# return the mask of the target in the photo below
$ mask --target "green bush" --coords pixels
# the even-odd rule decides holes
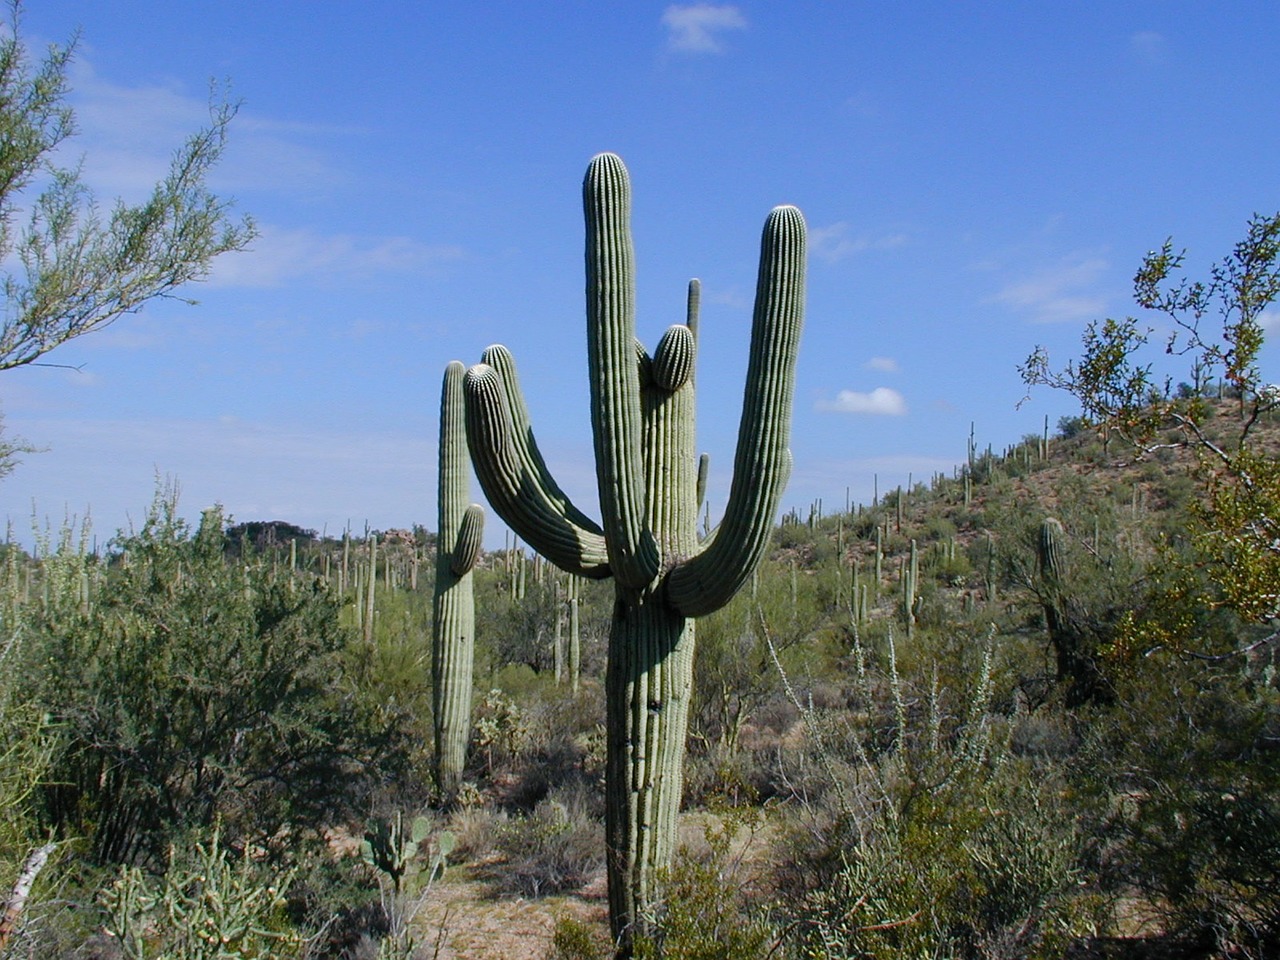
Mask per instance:
[[[225,561],[221,512],[209,510],[194,534],[176,514],[172,497],[158,497],[139,532],[113,540],[110,564],[102,571],[65,545],[43,561],[43,599],[26,604],[20,616],[28,634],[20,694],[57,725],[59,746],[42,792],[41,817],[58,834],[87,837],[94,860],[160,866],[174,836],[221,821],[227,839],[249,838],[272,849],[313,836],[321,825],[345,818],[378,782],[402,767],[407,753],[402,729],[364,712],[346,684],[349,635],[338,626],[339,603],[323,583],[247,558],[233,564]],[[66,575],[79,564],[81,576]]]
[[[725,817],[710,820],[704,832],[706,850],[700,856],[688,847],[681,848],[669,873],[664,877],[659,940],[639,940],[635,946],[635,960],[768,960],[778,940],[761,904],[750,901],[750,883],[740,858],[732,853],[733,839],[743,828],[750,826],[739,811],[725,811]]]

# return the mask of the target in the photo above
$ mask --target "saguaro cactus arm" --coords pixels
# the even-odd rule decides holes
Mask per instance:
[[[569,522],[589,530],[599,530],[598,524],[574,505],[555,480],[539,450],[519,381],[514,357],[504,345],[496,344],[489,347],[483,352],[481,361],[493,367],[501,378],[512,420],[512,439],[524,469],[534,475],[549,501],[559,508]]]
[[[655,579],[660,565],[659,552],[645,521],[646,490],[644,477],[640,383],[635,344],[634,259],[629,224],[631,183],[620,157],[605,153],[593,158],[583,181],[583,201],[586,224],[586,280],[591,411],[602,522],[614,575],[622,585],[638,590]]]
[[[667,582],[668,599],[685,617],[703,616],[723,606],[745,584],[766,549],[778,505],[790,473],[789,437],[796,362],[804,312],[805,222],[799,209],[785,205],[771,211],[763,231],[748,371],[727,511],[716,535],[701,553],[673,567]]]
[[[566,500],[545,488],[546,475],[521,456],[514,437],[515,431],[506,389],[496,369],[483,362],[468,369],[465,380],[468,443],[478,479],[492,507],[523,540],[562,569],[594,579],[607,577],[610,571],[604,539],[599,526],[576,523],[569,518]]]
[[[462,576],[471,571],[478,559],[482,548],[484,521],[483,507],[473,503],[468,506],[462,516],[450,563],[451,572],[456,576]]]

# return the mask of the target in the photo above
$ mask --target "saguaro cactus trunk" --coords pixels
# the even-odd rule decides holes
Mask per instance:
[[[616,592],[607,666],[607,833],[610,916],[621,956],[630,956],[635,938],[652,933],[660,900],[658,874],[670,864],[675,842],[693,665],[694,619],[724,606],[750,578],[766,547],[790,468],[789,435],[796,358],[804,303],[805,225],[799,209],[780,206],[770,213],[763,232],[748,372],[729,500],[723,522],[706,542],[697,541],[699,459],[694,446],[694,377],[697,283],[690,284],[690,322],[669,327],[650,356],[636,340],[629,176],[619,157],[603,153],[592,160],[585,179],[588,364],[601,524],[576,509],[553,480],[536,447],[510,355],[502,347],[491,347],[466,379],[468,437],[477,474],[494,509],[535,549],[570,573],[596,578],[613,576]]]
[[[433,683],[434,764],[437,790],[444,805],[452,803],[461,784],[470,729],[474,650],[474,604],[471,572],[480,552],[483,528],[483,508],[469,503],[469,469],[465,431],[465,406],[463,397],[464,365],[455,360],[447,366],[443,380],[440,416],[437,559],[433,611],[432,675]]]

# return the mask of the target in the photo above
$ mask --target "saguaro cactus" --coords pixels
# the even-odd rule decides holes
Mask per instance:
[[[452,803],[461,783],[470,728],[474,647],[474,604],[471,572],[480,552],[483,529],[483,508],[469,503],[469,466],[465,432],[464,365],[456,360],[447,366],[443,380],[440,416],[437,561],[433,609],[432,665],[436,787],[443,803]]]
[[[1099,638],[1090,618],[1073,592],[1072,575],[1067,556],[1067,538],[1062,522],[1049,516],[1042,522],[1037,540],[1037,579],[1034,585],[1042,603],[1050,642],[1056,654],[1058,681],[1066,684],[1065,701],[1068,706],[1078,706],[1092,700],[1106,701],[1110,695],[1096,655]]]
[[[789,435],[795,366],[804,302],[805,224],[799,210],[789,206],[773,209],[764,226],[747,379],[730,492],[724,520],[705,542],[697,539],[699,459],[694,449],[694,383],[697,285],[691,285],[689,323],[670,326],[651,356],[636,342],[629,175],[619,157],[603,153],[592,160],[585,179],[588,365],[601,523],[597,524],[572,505],[554,482],[535,445],[508,351],[492,346],[466,376],[468,436],[476,472],[494,509],[535,549],[570,573],[595,578],[613,577],[616,593],[607,664],[607,833],[610,916],[621,956],[629,956],[635,936],[649,933],[660,898],[656,884],[674,849],[692,676],[695,619],[725,605],[750,578],[766,547],[790,468]]]

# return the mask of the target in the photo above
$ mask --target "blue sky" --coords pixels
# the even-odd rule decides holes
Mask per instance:
[[[591,155],[615,150],[632,171],[640,336],[649,344],[682,315],[687,279],[704,282],[698,445],[712,454],[712,510],[724,506],[741,395],[760,226],[772,205],[797,203],[810,224],[809,294],[794,420],[795,470],[785,505],[869,500],[875,475],[882,490],[963,461],[971,421],[979,443],[1003,446],[1074,410],[1066,397],[1040,391],[1026,405],[1015,367],[1039,343],[1065,361],[1088,319],[1131,314],[1130,280],[1144,253],[1172,235],[1198,271],[1228,252],[1252,213],[1280,210],[1280,59],[1280,4],[983,2],[497,3],[28,0],[23,30],[36,46],[82,32],[72,76],[86,176],[102,198],[137,198],[164,170],[170,152],[206,118],[209,83],[227,81],[243,104],[212,185],[257,219],[262,234],[251,251],[222,258],[209,281],[188,291],[200,304],[159,303],[47,356],[79,371],[33,367],[0,373],[0,399],[8,432],[43,447],[0,484],[0,509],[23,534],[30,519],[90,514],[100,539],[141,516],[159,477],[176,477],[188,516],[217,501],[238,520],[282,519],[329,532],[435,523],[435,456],[440,378],[449,359],[474,362],[488,343],[505,342],[516,356],[539,440],[564,486],[588,509],[594,499],[586,392],[580,180]],[[491,519],[489,545],[502,544],[501,526]]]

